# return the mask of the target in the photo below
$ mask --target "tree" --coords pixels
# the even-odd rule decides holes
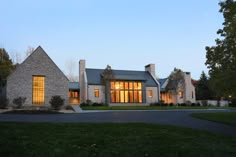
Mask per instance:
[[[102,83],[105,87],[105,93],[109,93],[110,92],[109,85],[110,81],[115,78],[114,77],[113,71],[110,65],[106,65],[108,66],[106,67],[101,75],[102,80],[101,78]],[[110,97],[108,96],[110,95],[105,94],[105,103],[108,104],[109,104]]]
[[[111,81],[109,80],[113,79],[113,72],[110,65],[107,65],[107,66],[104,70],[102,74],[102,84],[104,84],[105,85],[107,81]]]
[[[196,87],[196,99],[199,100],[207,100],[211,99],[213,94],[212,94],[209,83],[209,79],[206,75],[204,71],[203,71],[200,77],[200,80],[197,82]]]
[[[167,90],[173,93],[173,95],[177,96],[176,97],[175,99],[177,100],[178,93],[181,93],[183,95],[185,87],[185,81],[183,71],[180,69],[174,68],[174,69],[173,73],[172,71],[168,78],[169,81],[168,82],[167,87],[166,85]]]
[[[30,46],[29,45],[25,53],[25,58],[26,58],[31,54],[34,52],[35,48],[34,48]]]
[[[236,74],[236,1],[232,0],[226,0],[219,3],[220,7],[221,7],[219,11],[223,14],[224,20],[223,25],[223,29],[218,29],[217,34],[221,37],[215,40],[216,44],[215,46],[210,46],[212,47],[207,46],[206,49],[206,57],[207,59],[205,64],[206,64],[209,69],[210,81],[214,88],[217,92],[218,96],[223,96],[227,97],[230,95],[235,98],[236,96],[236,80],[235,82]]]
[[[6,80],[7,78],[13,70],[14,68],[12,61],[9,56],[5,49],[4,48],[0,48],[0,88],[6,85]]]
[[[69,80],[73,82],[78,82],[79,80],[79,76],[77,75],[78,71],[78,67],[76,61],[72,59],[68,60],[67,60],[65,64],[66,70],[66,75]]]

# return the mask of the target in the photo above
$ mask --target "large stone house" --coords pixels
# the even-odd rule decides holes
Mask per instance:
[[[86,60],[80,60],[79,65],[79,82],[70,82],[67,78],[41,47],[39,46],[24,62],[17,66],[16,70],[7,78],[7,97],[11,103],[13,99],[19,97],[27,97],[25,105],[41,105],[48,106],[52,96],[58,95],[65,99],[65,104],[69,104],[73,105],[87,102],[89,100],[95,103],[102,103],[107,104],[110,106],[146,106],[152,103],[160,102],[162,100],[166,103],[185,103],[189,101],[193,103],[195,102],[195,89],[190,82],[191,82],[190,73],[184,73],[185,83],[185,87],[181,92],[183,93],[174,93],[167,89],[168,79],[157,79],[156,77],[154,64],[149,64],[145,66],[143,71],[123,70],[114,70],[109,66],[104,69],[86,68]]]
[[[17,66],[16,70],[7,78],[7,97],[11,103],[14,98],[21,97],[27,97],[25,104],[28,105],[49,105],[49,102],[52,96],[58,95],[65,99],[65,103],[68,103],[68,92],[69,88],[68,87],[69,81],[63,73],[57,66],[40,46],[30,55],[30,56],[26,58],[24,62]]]
[[[80,60],[79,64],[80,88],[80,102],[82,103],[88,100],[98,103],[105,103],[111,106],[130,106],[134,105],[143,106],[149,105],[151,103],[160,101],[160,87],[159,83],[156,79],[155,74],[155,64],[150,64],[146,66],[144,71],[117,70],[113,70],[108,65],[108,69],[94,69],[86,68],[85,60]],[[110,70],[112,76],[108,79],[104,81],[104,74],[105,70]]]

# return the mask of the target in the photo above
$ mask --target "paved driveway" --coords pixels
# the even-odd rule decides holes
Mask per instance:
[[[90,111],[82,113],[62,114],[58,114],[36,115],[28,115],[6,114],[0,114],[0,121],[4,121],[27,122],[83,122],[104,123],[106,122],[119,123],[136,122],[153,123],[173,125],[178,126],[191,128],[205,130],[217,133],[221,133],[227,135],[236,136],[236,127],[234,126],[226,125],[214,122],[203,120],[198,119],[191,117],[191,113],[206,112],[236,112],[235,110],[177,110],[168,110],[163,111]]]

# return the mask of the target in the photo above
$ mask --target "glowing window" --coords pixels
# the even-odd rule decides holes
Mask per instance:
[[[43,76],[33,76],[33,104],[44,104],[45,102],[45,77]]]
[[[180,91],[178,93],[179,98],[183,98],[183,93],[184,92]]]
[[[111,81],[110,84],[110,101],[113,103],[142,103],[142,84],[141,82],[131,81]]]
[[[153,91],[152,90],[148,90],[148,97],[152,98],[153,96]]]
[[[99,89],[94,89],[94,95],[95,97],[99,97]]]

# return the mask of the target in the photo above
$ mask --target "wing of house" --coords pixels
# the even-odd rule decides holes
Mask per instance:
[[[49,105],[49,102],[52,96],[58,95],[65,99],[65,103],[68,103],[68,89],[69,80],[41,47],[39,46],[31,55],[26,58],[24,62],[17,66],[16,70],[7,78],[7,96],[11,103],[14,98],[21,97],[26,97],[26,105]]]
[[[154,67],[153,64],[145,67],[145,71],[120,70],[112,70],[112,78],[104,82],[103,78],[103,74],[105,69],[96,69],[86,68],[85,60],[80,60],[80,98],[81,102],[86,102],[86,100],[90,100],[93,102],[110,104],[108,105],[113,106],[119,106],[126,105],[124,106],[141,105],[148,105],[153,102],[159,102],[159,95],[160,91],[159,88],[159,84],[155,77],[154,78],[155,74],[152,75],[153,69],[150,69],[150,66]]]

